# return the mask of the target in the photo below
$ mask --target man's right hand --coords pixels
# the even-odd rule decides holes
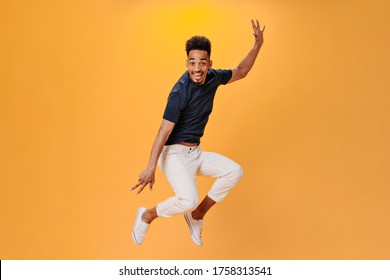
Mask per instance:
[[[153,185],[155,181],[155,170],[153,169],[149,169],[147,168],[139,174],[139,176],[138,183],[134,185],[131,189],[131,191],[136,189],[139,188],[137,194],[141,193],[145,187],[149,184],[149,188],[152,192]]]
[[[175,125],[173,122],[163,119],[154,143],[152,149],[150,157],[149,162],[146,169],[139,174],[138,183],[130,189],[133,190],[139,188],[137,194],[143,191],[143,190],[148,184],[151,191],[155,180],[155,172],[158,160],[164,146],[164,145],[173,129]]]

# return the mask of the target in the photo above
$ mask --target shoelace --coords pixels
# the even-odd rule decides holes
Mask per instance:
[[[201,238],[202,234],[203,226],[203,222],[199,221],[200,225],[199,237]]]

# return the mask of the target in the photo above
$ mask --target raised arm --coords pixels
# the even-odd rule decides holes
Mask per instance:
[[[153,145],[152,148],[148,164],[145,170],[142,171],[139,175],[138,183],[131,188],[131,191],[139,187],[137,194],[143,191],[143,190],[148,184],[151,191],[155,180],[155,173],[158,160],[164,146],[164,145],[173,129],[176,124],[167,120],[163,119]]]
[[[258,20],[256,20],[256,24],[253,19],[251,21],[254,32],[255,42],[252,48],[248,54],[246,56],[239,64],[236,68],[232,69],[232,76],[230,80],[229,79],[229,83],[236,81],[245,77],[251,69],[256,59],[261,47],[263,43],[263,33],[265,29],[265,25],[261,30]]]

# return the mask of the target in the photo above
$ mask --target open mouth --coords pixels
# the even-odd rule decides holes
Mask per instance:
[[[199,73],[193,73],[193,76],[195,80],[200,80],[203,76],[203,72]]]

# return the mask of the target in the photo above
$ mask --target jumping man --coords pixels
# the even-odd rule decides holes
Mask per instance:
[[[159,130],[152,147],[148,165],[139,175],[138,183],[133,186],[131,190],[138,189],[138,195],[148,184],[151,191],[155,182],[155,172],[157,163],[173,189],[175,195],[159,203],[154,207],[149,209],[142,207],[138,209],[132,233],[133,241],[138,245],[142,244],[148,229],[153,220],[159,217],[169,217],[182,213],[189,227],[192,240],[198,246],[202,245],[201,235],[204,216],[213,205],[223,200],[230,190],[235,186],[242,176],[243,172],[240,165],[228,158],[218,154],[201,150],[199,144],[209,117],[212,111],[214,97],[218,87],[244,78],[252,68],[263,43],[263,34],[265,26],[261,29],[258,21],[251,20],[255,41],[253,47],[236,68],[225,70],[217,70],[212,68],[212,61],[210,60],[211,44],[209,40],[202,36],[195,36],[186,41],[186,48],[187,58],[186,62],[187,70],[174,86],[170,93]],[[196,181],[196,174],[217,178],[205,198],[199,203],[198,191]]]

